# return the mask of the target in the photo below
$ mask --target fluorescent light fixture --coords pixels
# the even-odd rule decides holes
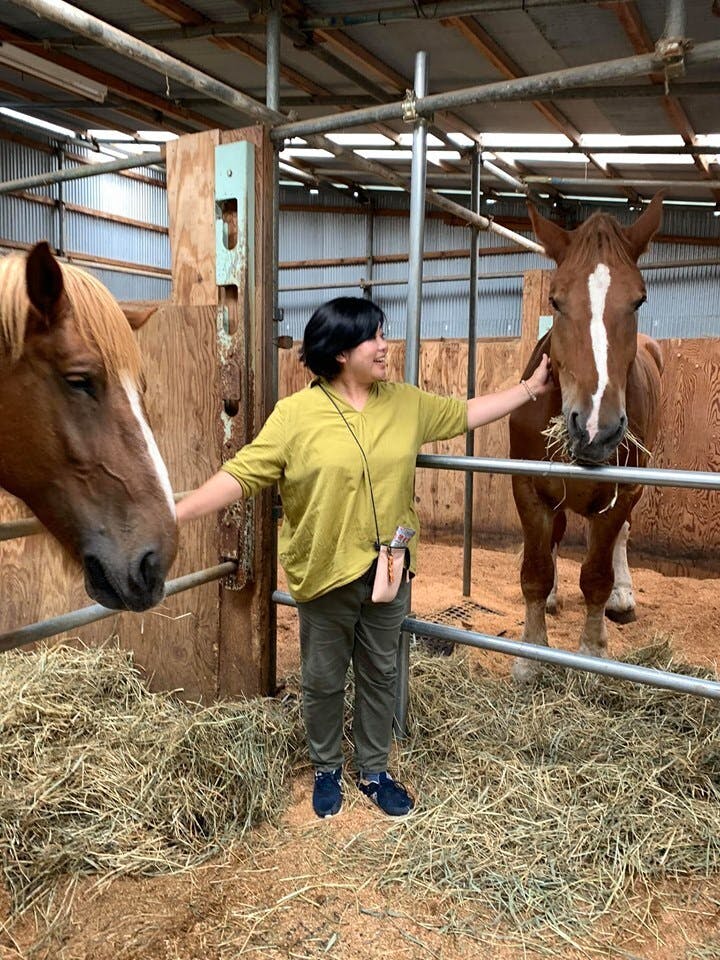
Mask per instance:
[[[302,187],[304,186],[301,182],[294,180],[279,180],[279,185],[287,187]]]
[[[279,168],[287,172],[294,174],[296,178],[299,178],[304,180],[308,180],[314,183],[316,178],[311,174],[299,168],[289,164],[281,162],[278,163]]]
[[[713,210],[713,216],[716,217],[720,217],[720,209],[715,208],[717,209]]]
[[[9,108],[0,108],[0,113],[26,124],[51,132],[75,138],[78,136],[75,131],[30,115],[19,112]]]
[[[0,63],[15,70],[67,91],[72,92],[91,100],[101,103],[105,101],[107,94],[107,87],[18,47],[3,41],[0,45]]]
[[[363,189],[367,191],[380,191],[399,192],[403,193],[406,192],[402,187],[386,184],[388,185],[379,185],[364,185]]]
[[[440,187],[435,189],[435,192],[442,194],[454,195],[458,195],[469,196],[471,191],[464,189],[460,189],[444,188]]]
[[[687,206],[711,208],[716,205],[711,201],[701,201],[679,200],[673,200],[663,199],[663,205],[672,205]]]
[[[393,140],[385,135],[377,133],[331,133],[326,135],[329,140],[339,145],[351,147],[392,146]]]
[[[628,200],[623,197],[599,196],[577,195],[566,194],[565,199],[584,202],[613,203],[627,204]]]
[[[319,195],[319,189],[316,187],[310,187],[309,190],[309,194],[313,196],[315,196]]]

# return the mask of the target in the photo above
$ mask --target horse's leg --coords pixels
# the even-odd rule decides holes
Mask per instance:
[[[621,528],[614,545],[612,562],[614,574],[614,584],[609,598],[605,607],[605,615],[614,622],[621,623],[628,623],[636,620],[635,605],[631,575],[627,558],[627,545],[631,523],[627,519]]]
[[[552,555],[553,511],[541,500],[529,478],[513,476],[513,492],[523,528],[524,538],[523,560],[521,570],[521,583],[526,609],[522,641],[539,645],[548,646],[545,614],[546,600],[552,589],[554,577],[554,568]],[[512,668],[513,678],[518,681],[528,682],[537,676],[541,669],[541,663],[517,657]]]
[[[551,591],[546,600],[545,608],[547,613],[556,614],[558,605],[557,598],[558,585],[557,566],[558,548],[566,529],[567,523],[567,519],[565,511],[557,511],[554,517],[552,535],[552,555],[554,571],[554,577]]]
[[[604,618],[605,605],[610,595],[614,582],[613,563],[613,550],[616,539],[625,521],[628,509],[617,506],[607,514],[595,515],[589,519],[588,553],[581,569],[580,584],[586,603],[586,618],[580,641],[580,652],[600,657],[607,657],[607,636]]]

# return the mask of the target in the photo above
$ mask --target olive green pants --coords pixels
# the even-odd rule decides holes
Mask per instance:
[[[353,735],[356,771],[376,772],[386,770],[392,735],[400,626],[408,611],[410,592],[408,581],[401,583],[396,599],[388,603],[373,604],[371,600],[372,578],[366,575],[309,602],[299,603],[303,705],[303,712],[310,758],[317,770],[333,770],[343,764],[342,741],[344,697],[348,666],[352,661],[355,681]]]

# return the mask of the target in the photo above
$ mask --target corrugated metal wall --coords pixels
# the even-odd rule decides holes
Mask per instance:
[[[139,299],[160,300],[169,299],[172,281],[157,272],[169,269],[170,261],[168,233],[146,228],[144,224],[167,228],[167,208],[164,173],[141,167],[142,180],[118,174],[107,174],[25,191],[57,201],[61,197],[66,204],[139,222],[134,224],[99,218],[82,210],[64,209],[64,251],[105,260],[121,261],[123,266],[78,262],[99,278],[119,300]],[[14,243],[28,245],[45,238],[56,248],[61,247],[61,221],[59,209],[55,204],[37,203],[19,196],[1,195],[0,200],[0,239],[6,248]],[[8,180],[58,169],[58,157],[49,152],[6,140],[0,140],[0,179]],[[68,151],[77,156],[88,157],[92,154],[73,145]],[[69,156],[64,165],[70,168],[80,165]]]
[[[137,265],[137,270],[122,270],[105,264],[89,267],[119,299],[166,299],[170,297],[171,279],[151,274],[170,265],[168,234],[113,220],[103,220],[79,211],[65,210],[64,245],[68,251]],[[364,259],[367,253],[367,210],[341,191],[324,191],[316,198],[302,188],[283,188],[280,224],[280,262],[351,257]],[[658,337],[720,336],[720,266],[645,271],[649,300],[640,313],[640,328]],[[167,209],[163,173],[142,168],[142,180],[114,174],[66,182],[63,187],[63,200],[68,204],[167,228]],[[362,295],[357,281],[368,273],[366,264],[281,270],[280,288],[314,285],[317,289],[281,292],[279,301],[286,317],[280,331],[299,339],[311,313],[319,303],[338,295]],[[701,243],[720,236],[720,220],[707,208],[665,207],[662,233],[698,238],[698,244],[655,244],[644,261],[720,259],[718,247]],[[46,238],[57,248],[60,239],[58,207],[13,196],[0,195],[0,242],[27,244]],[[450,280],[424,284],[422,334],[424,338],[458,338],[467,335],[467,280]],[[482,278],[479,287],[478,334],[487,337],[519,335],[522,277]],[[408,251],[407,195],[398,193],[372,192],[372,201],[379,214],[374,217],[373,251],[376,256]],[[0,179],[6,180],[56,169],[58,160],[52,153],[0,138]],[[387,313],[391,338],[405,337],[406,285],[374,287],[373,297]],[[465,226],[451,226],[439,219],[426,220],[426,251],[458,250],[467,248],[471,235]],[[480,276],[549,267],[546,259],[530,253],[481,257]],[[466,257],[425,261],[425,275],[448,277],[469,274],[469,261]],[[373,264],[375,280],[406,280],[407,262]],[[525,216],[524,204],[504,201],[486,210],[496,216]],[[481,247],[505,247],[506,241],[491,233],[481,234]],[[635,215],[615,204],[606,207],[624,222],[631,222]],[[311,210],[319,203],[348,211],[342,215]],[[578,223],[599,208],[590,204],[577,208]],[[59,186],[29,191],[56,200]],[[70,151],[82,156],[84,152],[73,146]]]
[[[648,301],[639,314],[641,329],[659,338],[720,336],[720,265],[645,271]],[[323,204],[358,210],[358,215],[291,211],[281,215],[280,262],[347,256],[365,257],[367,248],[367,214],[349,198],[336,194],[310,198],[304,189],[284,188],[282,203],[309,207],[320,199]],[[368,274],[365,265],[325,268],[302,268],[280,271],[280,287],[316,284],[320,289],[293,293],[281,292],[279,301],[285,316],[282,332],[299,339],[307,319],[318,304],[337,295],[362,295],[359,285],[341,289],[335,285],[343,281],[356,282]],[[655,244],[644,259],[644,263],[698,259],[720,259],[718,248],[701,244],[704,238],[720,239],[720,218],[714,217],[710,208],[680,208],[665,206],[662,233],[698,237],[698,244]],[[461,338],[467,335],[468,282],[464,280],[424,283],[422,333],[423,338]],[[478,335],[486,337],[519,336],[522,277],[489,277],[479,282]],[[408,248],[408,220],[404,217],[378,215],[374,217],[373,251],[377,255],[406,252]],[[397,340],[405,337],[406,286],[374,287],[373,297],[387,314],[390,337]],[[552,267],[548,259],[531,253],[484,255],[480,260],[480,276]],[[443,251],[466,248],[470,240],[469,229],[435,219],[426,220],[425,251]],[[469,275],[469,258],[425,261],[425,276]],[[373,278],[380,280],[406,279],[408,263],[374,264]],[[407,210],[407,197],[401,194],[373,193],[373,203],[378,210]],[[502,202],[486,210],[494,216],[526,216],[525,206],[518,202]],[[505,247],[508,241],[489,232],[480,236],[481,247]],[[606,209],[628,224],[638,215],[610,203]],[[581,222],[599,209],[594,203],[577,207],[577,222]]]

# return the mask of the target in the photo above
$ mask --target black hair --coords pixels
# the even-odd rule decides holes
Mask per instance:
[[[371,300],[358,297],[339,297],[325,303],[314,312],[305,328],[300,355],[301,361],[316,375],[331,380],[339,374],[342,368],[336,357],[344,351],[352,349],[367,340],[374,338],[378,330],[385,324],[386,318],[382,310]]]

